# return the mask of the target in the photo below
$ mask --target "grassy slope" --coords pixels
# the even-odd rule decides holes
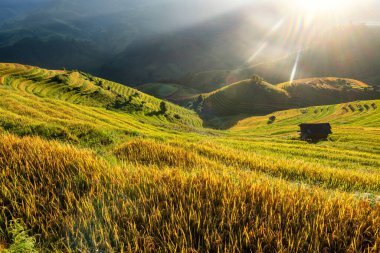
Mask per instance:
[[[141,112],[129,113],[65,101],[61,98],[69,91],[50,93],[44,98],[32,87],[51,86],[34,81],[35,86],[22,84],[23,89],[9,85],[0,85],[1,98],[0,103],[1,120],[0,131],[0,207],[0,244],[10,245],[14,239],[9,231],[9,221],[18,219],[37,240],[37,247],[45,249],[95,251],[180,251],[277,251],[378,251],[380,246],[379,238],[380,152],[379,112],[380,101],[367,101],[350,103],[354,110],[347,104],[277,112],[275,124],[266,124],[268,116],[246,119],[229,131],[215,131],[168,121],[164,116],[149,116]],[[329,141],[311,145],[297,140],[297,122],[332,121],[334,133]]]
[[[259,84],[251,80],[241,81],[227,86],[205,95],[205,100],[203,104],[203,114],[210,116],[229,116],[238,114],[253,115],[261,115],[281,110],[316,105],[340,103],[350,101],[379,98],[380,94],[374,92],[372,87],[359,81],[348,79],[330,78],[313,78],[301,80],[297,80],[291,83],[284,83],[274,86],[265,82]]]
[[[319,105],[328,104],[334,104],[358,100],[380,98],[380,93],[375,94],[373,87],[360,81],[351,79],[330,77],[325,78],[313,78],[297,80],[276,85],[276,87],[286,90],[294,102],[298,107],[301,106]]]
[[[143,92],[159,98],[165,99],[169,101],[173,102],[177,104],[181,104],[183,101],[187,101],[193,97],[200,94],[201,92],[200,91],[177,84],[169,83],[145,83],[147,84],[143,84],[136,87],[135,88]]]
[[[224,87],[206,95],[203,105],[203,113],[211,115],[222,116],[253,113],[264,114],[271,110],[275,111],[284,108],[289,102],[289,98],[285,91],[265,82],[257,83],[251,80],[247,80],[239,82]]]
[[[34,67],[14,64],[0,64],[0,83],[12,90],[16,90],[43,98],[48,98],[58,99],[73,104],[91,106],[107,109],[131,112],[153,120],[166,122],[169,120],[191,126],[200,126],[202,123],[196,113],[167,102],[168,112],[167,118],[159,113],[161,100],[140,92],[132,88],[115,83],[102,79],[76,72],[50,71]],[[175,114],[179,115],[180,119],[172,118]]]

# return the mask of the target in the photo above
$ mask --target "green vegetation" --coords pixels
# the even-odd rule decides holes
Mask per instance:
[[[2,64],[0,70],[0,215],[0,249],[11,250],[18,233],[22,235],[21,244],[44,251],[89,252],[101,251],[134,252],[240,252],[245,251],[274,252],[378,252],[380,248],[380,100],[370,100],[281,111],[242,120],[229,130],[221,131],[202,128],[202,123],[195,113],[167,102],[167,115],[162,115],[160,105],[162,101],[127,87],[81,73],[49,71],[20,65]],[[298,140],[297,124],[303,122],[331,122],[334,132],[328,141],[312,144]],[[262,84],[259,88],[282,94],[280,88]],[[23,229],[12,235],[11,223],[22,224]],[[133,102],[143,107],[129,106],[131,96]],[[203,97],[197,102],[204,103]]]
[[[35,249],[35,245],[36,241],[34,237],[30,237],[27,232],[21,224],[19,224],[17,220],[15,221],[10,221],[6,230],[6,232],[3,232],[0,228],[0,236],[3,238],[10,237],[11,244],[8,246],[2,245],[0,240],[0,251],[6,253],[18,253],[25,252],[30,253],[39,252]]]
[[[187,106],[189,101],[190,101],[196,96],[200,94],[201,92],[197,90],[192,88],[188,88],[182,85],[170,83],[147,83],[134,87],[142,92],[146,93],[158,98],[164,99],[171,102],[187,107],[192,108],[191,106]]]
[[[362,82],[350,79],[334,78],[314,78],[299,80],[291,82],[279,84],[274,86],[264,81],[260,77],[255,75],[250,79],[242,81],[229,85],[210,93],[204,95],[205,99],[203,104],[202,113],[205,118],[219,117],[224,116],[232,116],[240,114],[249,115],[263,115],[281,110],[317,105],[329,104],[333,104],[358,100],[377,99],[380,97],[380,93],[374,91],[374,88]]]
[[[206,95],[205,100],[203,104],[202,113],[211,116],[225,116],[241,114],[264,114],[291,107],[288,95],[285,91],[264,81],[253,79],[249,79],[229,85]]]
[[[57,99],[76,105],[83,105],[111,110],[124,111],[143,116],[156,116],[157,119],[166,121],[166,118],[160,117],[157,112],[159,112],[161,100],[140,92],[135,89],[102,79],[94,77],[85,73],[75,72],[50,71],[23,65],[7,64],[0,64],[0,83],[2,83],[7,87],[46,99]],[[176,114],[181,115],[181,119],[175,122],[193,126],[201,126],[202,122],[196,113],[170,103],[167,103],[168,112],[173,115]],[[12,92],[12,90],[1,89],[5,92]]]
[[[211,92],[230,84],[237,82],[241,80],[247,79],[252,76],[252,71],[248,69],[248,70],[239,69],[237,70],[215,70],[199,72],[188,74],[182,78],[181,82],[185,84],[187,87],[191,87],[197,90],[204,92]]]
[[[145,93],[150,94],[156,97],[165,98],[169,97],[177,92],[178,92],[179,88],[178,86],[174,84],[158,83],[146,83],[148,84],[144,84],[137,87],[135,87]]]

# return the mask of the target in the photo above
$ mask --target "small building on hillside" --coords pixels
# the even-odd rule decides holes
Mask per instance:
[[[299,125],[300,129],[300,136],[301,140],[308,141],[315,141],[326,140],[331,133],[332,135],[331,126],[329,123],[315,123],[313,124],[301,124]]]

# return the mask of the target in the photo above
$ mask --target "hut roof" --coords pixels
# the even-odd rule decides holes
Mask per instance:
[[[330,134],[332,133],[331,129],[331,125],[328,123],[315,123],[307,124],[304,123],[299,125],[300,129],[301,127],[301,132],[315,133],[326,134]]]

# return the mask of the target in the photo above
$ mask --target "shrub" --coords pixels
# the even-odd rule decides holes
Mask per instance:
[[[1,245],[0,248],[1,252],[8,253],[31,253],[38,252],[35,248],[36,241],[34,237],[28,235],[28,233],[18,220],[14,220],[10,221],[9,226],[6,233],[0,233],[0,236],[9,236],[10,238],[10,242],[11,242],[8,248],[6,249],[1,250]]]
[[[60,83],[67,84],[68,84],[69,80],[69,76],[66,74],[58,74],[60,75],[56,75],[50,79],[54,82]]]
[[[202,103],[203,103],[204,99],[205,98],[201,95],[199,95],[197,99],[197,103],[198,105]]]
[[[163,101],[161,101],[160,106],[160,113],[162,114],[166,114],[167,110],[168,112],[167,104]]]
[[[191,101],[187,103],[185,107],[189,109],[192,109],[193,107],[193,103]]]
[[[252,76],[251,79],[253,82],[258,83],[264,82],[263,81],[264,79],[258,75],[257,76],[256,74]]]
[[[268,120],[267,124],[273,124],[275,122],[276,118],[276,116],[272,115],[274,116],[270,116]]]

